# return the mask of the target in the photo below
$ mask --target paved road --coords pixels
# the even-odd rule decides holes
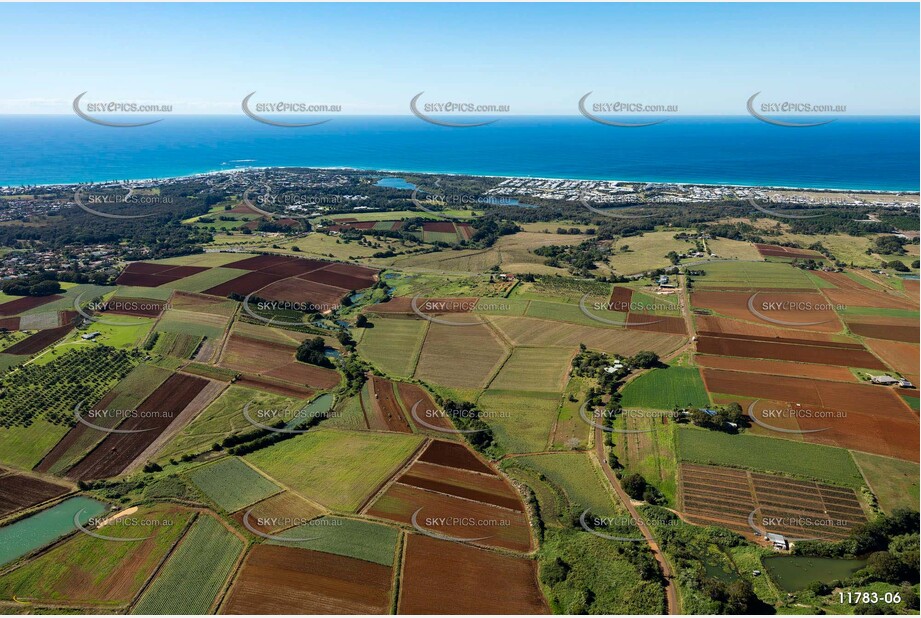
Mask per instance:
[[[620,484],[613,471],[608,464],[606,455],[602,428],[595,427],[595,443],[596,453],[606,476],[623,504],[637,525],[653,553],[667,582],[666,588],[667,610],[668,614],[675,615],[680,613],[676,586],[673,580],[674,576],[672,570],[653,535],[649,527],[643,519]]]

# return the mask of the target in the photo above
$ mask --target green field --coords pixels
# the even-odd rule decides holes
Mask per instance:
[[[609,488],[601,472],[586,453],[560,453],[556,454],[538,455],[519,457],[509,460],[509,466],[521,466],[543,475],[554,485],[565,493],[573,511],[577,515],[586,509],[591,509],[592,513],[598,515],[612,515],[622,511],[621,505],[616,505],[612,494],[613,490]]]
[[[389,318],[379,318],[369,317],[374,327],[365,329],[358,347],[359,353],[387,374],[398,377],[408,377],[412,375],[429,322],[424,320]]]
[[[524,453],[546,451],[558,412],[560,397],[558,393],[495,390],[490,389],[484,392],[476,402],[482,412],[481,416],[493,430],[500,448],[507,453]]]
[[[583,312],[579,304],[579,298],[571,303],[562,303],[539,300],[532,300],[525,312],[525,316],[565,322],[599,328],[613,328],[617,327],[604,322],[593,319]],[[594,308],[597,302],[603,304],[608,302],[607,298],[599,297],[588,297],[586,301],[586,307],[591,314],[612,322],[621,323],[626,320],[626,313]]]
[[[250,272],[233,268],[227,268],[215,267],[208,270],[196,273],[190,276],[165,284],[166,287],[177,290],[189,292],[201,292],[226,282]]]
[[[863,478],[847,450],[828,446],[780,439],[745,435],[734,435],[701,429],[682,427],[677,432],[678,460],[705,464],[722,465],[792,475],[857,488],[864,484]]]
[[[566,348],[531,348],[517,347],[512,353],[489,386],[489,390],[522,390],[559,393],[564,387],[564,382],[574,351]]]
[[[69,426],[52,424],[40,419],[34,421],[28,426],[19,425],[8,427],[0,427],[0,464],[8,465],[28,470],[38,464],[41,460],[69,430]]]
[[[66,288],[62,291],[63,298],[55,300],[51,302],[23,312],[23,315],[28,315],[61,310],[73,310],[75,301],[82,293],[81,303],[88,303],[94,298],[103,296],[111,291],[115,288],[108,286],[101,286],[90,284],[78,284],[70,286],[61,286]]]
[[[578,377],[572,377],[569,381],[563,394],[562,403],[560,407],[551,447],[554,450],[570,450],[581,447],[587,444],[591,427],[580,418],[579,410],[586,397],[588,388],[592,385],[588,378]],[[568,398],[571,394],[577,401],[572,401]]]
[[[917,509],[919,501],[919,467],[918,463],[853,451],[853,457],[869,484],[871,489],[877,497],[881,508],[889,514],[896,507],[905,507]]]
[[[286,538],[307,538],[312,539],[307,541],[270,541],[269,544],[274,544],[297,547],[360,559],[387,566],[393,566],[399,533],[395,528],[363,521],[332,517],[324,517],[276,534],[275,536]]]
[[[153,288],[149,287],[119,286],[112,295],[114,297],[130,299],[132,298],[156,300],[168,300],[172,294],[172,288],[162,287]]]
[[[269,418],[263,415],[276,410],[282,415],[282,411],[290,411],[292,416],[304,405],[304,401],[270,393],[264,391],[231,385],[176,436],[167,443],[157,455],[158,461],[190,453],[197,453],[209,449],[213,443],[222,441],[225,437],[238,432],[255,430],[254,426],[244,419],[243,408],[251,401],[250,414],[255,421],[270,424]]]
[[[162,331],[158,333],[156,344],[152,347],[155,353],[166,356],[171,356],[181,359],[187,359],[191,357],[201,344],[203,338],[199,335],[195,335]]]
[[[158,333],[164,331],[218,339],[221,337],[229,321],[228,317],[211,314],[175,309],[171,309],[163,313],[155,329]]]
[[[180,537],[192,513],[175,505],[156,505],[143,508],[135,514],[102,527],[97,533],[116,538],[145,539],[134,541],[112,541],[78,533],[39,557],[0,578],[0,599],[45,602],[65,602],[69,604],[90,604],[102,606],[123,606],[131,601]]]
[[[734,262],[728,261],[702,264],[694,268],[706,272],[705,276],[692,277],[695,286],[700,288],[715,287],[728,287],[754,290],[758,288],[797,288],[814,289],[815,285],[805,271],[794,267],[787,263],[773,262]]]
[[[631,381],[623,389],[621,405],[625,409],[648,409],[671,410],[676,406],[709,406],[709,398],[697,367],[688,367],[668,366],[670,367],[653,369]]]
[[[395,472],[422,443],[421,437],[405,434],[381,434],[354,432],[330,429],[319,429],[247,455],[245,459],[268,475],[306,497],[337,511],[355,512],[369,495]]]
[[[168,614],[189,614],[198,615],[207,614],[224,585],[244,545],[243,541],[210,516],[204,515],[198,517],[175,551],[170,557],[155,580],[145,592],[133,610],[133,614],[163,615]]]
[[[189,479],[204,493],[224,510],[231,513],[253,504],[263,499],[280,492],[281,488],[276,485],[235,457],[228,457],[213,463],[193,469],[188,474]]]

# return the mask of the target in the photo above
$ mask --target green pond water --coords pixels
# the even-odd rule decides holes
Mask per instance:
[[[0,528],[0,567],[32,551],[48,544],[60,537],[74,530],[74,515],[84,509],[80,521],[84,524],[91,518],[100,516],[107,511],[107,504],[85,497],[77,496],[9,525]]]
[[[794,592],[805,589],[811,582],[818,581],[828,583],[837,579],[845,579],[866,565],[866,560],[852,559],[820,558],[800,556],[774,556],[763,559],[764,565],[774,582],[786,592]]]

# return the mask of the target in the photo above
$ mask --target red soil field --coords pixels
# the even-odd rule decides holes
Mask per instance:
[[[412,433],[412,429],[409,425],[398,402],[393,383],[385,379],[372,375],[369,384],[370,403],[369,408],[373,413],[369,419],[370,429]]]
[[[847,368],[833,366],[752,359],[742,359],[719,356],[697,355],[695,359],[698,365],[707,368],[746,372],[769,374],[784,376],[801,377],[848,382],[858,382],[857,377]]]
[[[862,350],[864,349],[862,344],[852,339],[845,341],[838,341],[834,340],[826,341],[814,341],[808,338],[798,337],[802,334],[809,334],[802,331],[796,331],[797,338],[787,337],[777,337],[746,335],[724,334],[716,334],[705,332],[700,332],[700,336],[708,336],[726,339],[749,341],[756,341],[771,342],[781,344],[792,344],[849,350]],[[838,339],[848,339],[843,336],[834,336]]]
[[[427,232],[450,233],[454,233],[456,232],[454,224],[451,222],[437,221],[439,222],[426,222],[422,224],[422,229]]]
[[[417,461],[398,479],[398,483],[482,502],[516,511],[522,511],[524,507],[518,493],[501,477],[482,474],[456,468],[447,468],[430,463]]]
[[[904,418],[912,413],[891,388],[866,384],[852,384],[809,379],[738,372],[704,368],[700,370],[708,392],[812,405],[820,409],[871,414],[878,419]]]
[[[225,297],[232,293],[236,293],[244,296],[254,292],[272,283],[281,279],[282,277],[263,272],[250,272],[208,289],[203,293]]]
[[[409,534],[407,541],[398,609],[399,614],[545,614],[550,613],[537,582],[537,566],[535,560],[506,556],[457,543],[448,542],[417,534]]]
[[[749,292],[716,292],[706,290],[693,292],[692,303],[694,307],[709,309],[725,316],[771,327],[779,327],[785,330],[807,330],[823,332],[838,332],[843,328],[830,302],[819,293],[759,292],[755,295]],[[750,310],[748,305],[753,296],[752,305],[764,318],[760,317]],[[780,324],[770,321],[777,320]]]
[[[918,298],[909,298],[893,293],[860,288],[862,289],[824,289],[823,293],[832,303],[852,307],[894,308],[914,310],[918,310]]]
[[[28,310],[32,309],[63,298],[61,295],[49,295],[38,297],[24,297],[20,298],[0,304],[0,316],[7,316],[16,315]]]
[[[124,272],[116,280],[117,285],[127,286],[150,287],[157,287],[175,280],[168,277],[162,277],[155,275],[139,274]]]
[[[680,317],[660,316],[650,314],[634,313],[629,313],[627,319],[629,330],[638,330],[650,332],[671,333],[669,334],[687,335],[686,325],[684,319]],[[628,324],[631,322],[650,322],[647,324]]]
[[[918,279],[912,280],[907,279],[903,281],[903,286],[906,293],[913,297],[916,301],[919,300],[919,290],[921,290],[921,283]]]
[[[792,331],[769,326],[714,316],[695,315],[696,326],[699,334],[707,334],[717,336],[740,335],[761,337],[766,340],[786,339],[791,335],[804,342],[831,342],[844,339],[844,336],[818,332],[801,330]]]
[[[19,330],[20,324],[20,317],[11,317],[9,318],[0,318],[0,329],[5,329],[11,331]]]
[[[123,273],[127,273],[145,275],[157,275],[168,271],[175,266],[171,265],[159,264],[144,262],[132,262],[134,263],[129,263]]]
[[[72,491],[67,487],[32,477],[15,473],[9,474],[0,473],[2,480],[0,484],[0,518],[14,512],[34,506],[51,499],[65,494]]]
[[[866,337],[911,343],[918,343],[921,339],[921,331],[915,319],[906,320],[894,318],[886,321],[877,320],[873,323],[861,322],[848,322],[847,326],[855,334]],[[892,323],[899,319],[899,322]]]
[[[286,256],[272,255],[260,255],[248,258],[226,264],[224,267],[229,268],[254,271],[264,269],[273,266],[284,264],[295,258],[290,258]]]
[[[627,312],[630,310],[630,305],[632,298],[632,289],[616,286],[612,289],[612,293],[609,301],[611,304],[610,310],[614,311]]]
[[[474,233],[473,227],[470,225],[465,223],[457,224],[457,229],[459,233],[460,233],[464,240],[470,240]]]
[[[299,362],[295,358],[296,346],[250,338],[232,332],[225,347],[220,366],[243,372],[250,372],[287,381],[296,384],[325,389],[334,387],[340,382],[340,376],[336,371]]]
[[[494,471],[463,444],[436,440],[430,443],[417,460],[448,467],[457,468],[478,472],[495,475]]]
[[[299,278],[349,290],[359,290],[371,286],[375,282],[374,271],[366,272],[355,268],[347,264],[335,264],[301,275]]]
[[[342,299],[346,295],[347,290],[297,278],[287,278],[270,284],[256,292],[258,297],[266,300],[296,303],[300,306],[309,304],[313,308],[322,313],[328,312],[338,308]]]
[[[912,414],[887,414],[881,411],[848,411],[845,418],[827,418],[809,417],[797,419],[800,430],[823,430],[803,434],[804,440],[808,442],[852,449],[900,459],[919,462],[919,443],[918,439],[919,425],[918,418]]]
[[[763,257],[779,257],[803,259],[807,259],[824,260],[825,258],[820,253],[813,251],[781,246],[755,243],[755,247]]]
[[[301,275],[318,269],[328,265],[330,263],[319,260],[292,258],[288,261],[264,268],[262,272],[288,277]]]
[[[378,269],[356,264],[339,262],[335,262],[324,269],[330,272],[348,275],[354,277],[358,277],[364,279],[369,286],[376,281],[380,271]]]
[[[254,546],[248,555],[220,612],[228,614],[384,614],[389,611],[392,568],[352,558],[292,547],[261,544]]]
[[[527,552],[531,550],[530,525],[524,513],[500,508],[493,505],[426,490],[397,482],[391,485],[366,511],[367,515],[412,526],[412,518],[415,513],[418,526],[424,530],[476,544],[480,546],[503,548],[514,551]]]
[[[39,331],[34,334],[4,350],[4,354],[26,355],[30,355],[40,351],[46,347],[62,338],[73,329],[73,325],[66,325],[60,327]]]
[[[127,434],[110,434],[85,457],[68,471],[67,476],[77,480],[99,479],[114,476],[120,473],[165,431],[202,389],[209,384],[207,380],[190,375],[177,373],[171,376],[138,406],[137,414],[127,418],[117,427],[124,430],[139,429],[149,429],[149,431]]]
[[[906,375],[918,376],[919,372],[919,346],[900,342],[875,339],[867,339],[866,344],[872,352],[880,357],[895,370]],[[918,381],[912,380],[916,387]]]
[[[855,289],[862,290],[867,288],[845,274],[821,271],[813,271],[813,274],[841,289]]]
[[[885,366],[874,356],[865,350],[849,349],[833,345],[808,345],[762,341],[751,339],[706,336],[700,335],[697,342],[697,352],[717,355],[793,361],[850,367],[885,370]]]
[[[115,282],[119,285],[154,287],[190,276],[209,269],[205,267],[166,265],[136,262],[128,265]]]
[[[405,409],[411,416],[413,407],[419,402],[415,415],[430,425],[440,428],[454,430],[453,423],[445,416],[444,411],[440,409],[425,390],[416,385],[404,382],[397,382],[397,391]],[[419,425],[416,421],[412,420],[418,431],[433,431]]]

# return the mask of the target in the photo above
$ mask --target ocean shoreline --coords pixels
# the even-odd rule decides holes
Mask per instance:
[[[454,176],[499,179],[525,179],[540,180],[618,182],[624,183],[732,188],[737,189],[750,189],[817,192],[830,193],[855,193],[879,195],[921,195],[919,190],[898,190],[863,188],[821,187],[801,187],[795,186],[676,181],[661,181],[637,179],[587,178],[578,178],[559,176],[543,176],[448,172],[338,166],[314,166],[292,165],[290,166],[257,166],[214,170],[169,176],[93,181],[83,181],[6,185],[0,185],[0,189],[13,189],[21,187],[53,188],[134,183],[167,182],[245,172],[273,170],[292,170],[297,169],[321,171],[345,171],[387,175],[414,174],[437,176]]]

